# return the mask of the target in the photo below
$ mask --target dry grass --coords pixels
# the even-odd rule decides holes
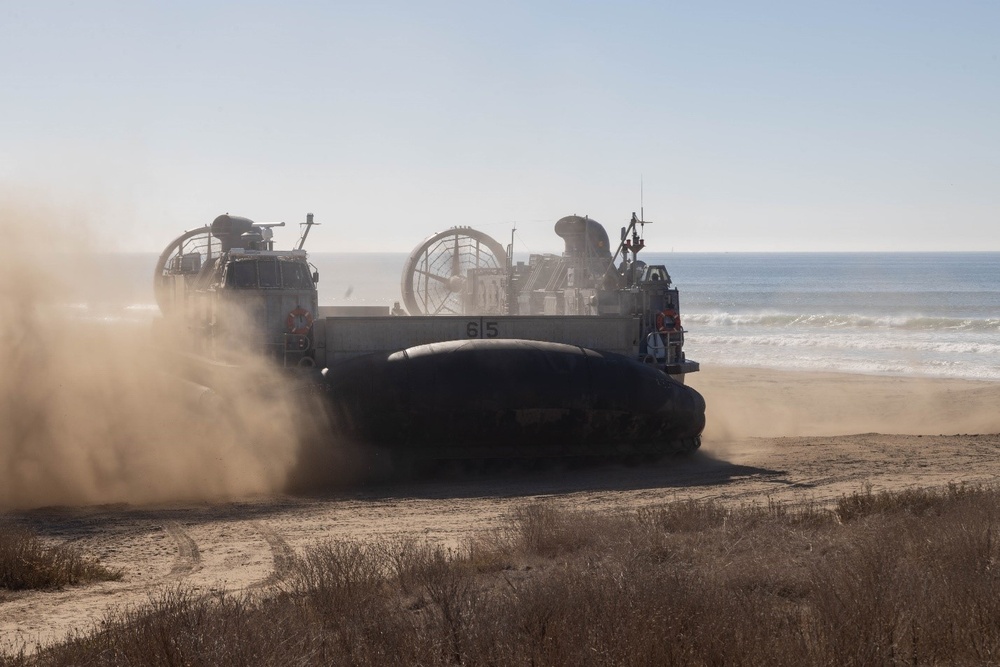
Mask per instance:
[[[949,484],[946,488],[938,490],[934,489],[906,489],[898,491],[884,491],[877,494],[873,493],[872,487],[868,484],[862,491],[840,499],[835,510],[838,517],[843,521],[854,520],[875,514],[894,514],[903,513],[919,516],[930,514],[937,514],[946,509],[953,508],[956,504],[975,503],[982,499],[988,500],[994,493],[993,489],[963,484]]]
[[[194,596],[182,590],[169,593],[146,608],[116,613],[95,634],[74,638],[35,657],[38,665],[455,665],[813,665],[994,664],[1000,660],[1000,547],[996,538],[1000,493],[996,489],[956,487],[943,490],[875,494],[870,489],[843,499],[833,511],[768,504],[729,508],[713,502],[685,502],[619,516],[561,511],[544,504],[525,507],[498,530],[451,552],[430,544],[399,540],[373,544],[334,542],[319,545],[300,557],[282,588],[254,597],[243,595]]]
[[[12,591],[31,589],[48,589],[94,581],[120,580],[123,576],[120,570],[106,568],[73,548],[65,546],[45,546],[35,534],[23,528],[10,523],[0,522],[0,588]]]

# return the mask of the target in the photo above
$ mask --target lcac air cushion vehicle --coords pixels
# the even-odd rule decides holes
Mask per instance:
[[[698,370],[697,363],[685,358],[678,292],[664,266],[643,264],[637,257],[644,244],[639,231],[642,224],[634,215],[614,253],[604,228],[591,219],[570,215],[555,224],[567,247],[562,255],[532,255],[528,263],[512,263],[510,251],[480,232],[464,227],[435,235],[418,245],[403,268],[402,298],[407,308],[320,308],[316,286],[319,279],[303,247],[313,222],[311,213],[295,250],[274,250],[272,228],[284,223],[260,223],[227,214],[172,241],[160,256],[155,272],[155,294],[165,320],[191,333],[185,355],[210,365],[239,363],[244,354],[262,355],[323,393],[332,423],[331,442],[349,441],[386,451],[403,460],[438,459],[538,458],[564,456],[657,456],[695,451],[705,423],[705,400],[682,382],[684,374]],[[196,380],[209,384],[213,373],[200,373]]]

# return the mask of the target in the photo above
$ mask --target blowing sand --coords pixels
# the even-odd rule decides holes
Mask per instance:
[[[667,461],[654,466],[520,472],[497,476],[412,482],[402,485],[332,491],[319,498],[269,494],[230,502],[185,502],[154,506],[112,505],[22,510],[10,515],[52,541],[74,543],[110,566],[125,568],[125,580],[49,592],[0,595],[0,645],[4,650],[50,642],[95,626],[110,607],[142,603],[164,587],[184,586],[206,593],[217,590],[263,589],[280,581],[291,555],[322,539],[414,537],[449,544],[494,525],[515,506],[536,502],[603,511],[623,511],[689,497],[739,503],[767,501],[828,503],[870,485],[874,490],[997,481],[1000,474],[1000,384],[734,368],[708,368],[688,381],[705,395],[710,410],[703,450],[692,459]]]

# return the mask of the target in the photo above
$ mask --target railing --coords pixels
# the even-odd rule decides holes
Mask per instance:
[[[648,363],[655,362],[666,364],[676,363],[681,360],[681,352],[684,330],[682,329],[677,331],[667,332],[652,331],[646,336],[646,354],[643,360]]]
[[[287,367],[293,366],[308,367],[314,365],[313,357],[305,355],[311,350],[312,344],[310,337],[305,334],[284,333],[281,353],[282,361],[282,366]]]

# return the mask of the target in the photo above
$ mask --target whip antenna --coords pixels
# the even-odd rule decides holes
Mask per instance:
[[[644,189],[643,176],[641,173],[640,178],[640,219],[644,221]]]

